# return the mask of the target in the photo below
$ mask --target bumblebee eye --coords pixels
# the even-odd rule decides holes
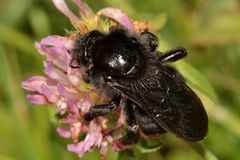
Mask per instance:
[[[151,49],[151,51],[155,51],[157,49],[158,45],[158,41],[154,40],[153,39],[150,43]]]
[[[158,40],[157,36],[149,32],[143,32],[140,34],[140,38],[142,42],[143,43],[144,43],[147,48],[147,50],[148,48],[150,52],[153,52],[157,49],[158,45]]]
[[[94,30],[86,34],[84,38],[83,36],[83,42],[85,42],[85,44],[83,48],[83,52],[81,56],[81,62],[82,64],[87,65],[89,62],[90,57],[89,52],[89,50],[94,44],[97,40],[102,38],[103,36],[104,35],[100,32],[96,30]]]

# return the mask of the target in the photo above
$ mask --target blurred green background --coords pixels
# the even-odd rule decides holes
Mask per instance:
[[[199,81],[202,77],[190,66],[183,64],[178,64],[179,69],[187,78],[192,86],[196,88],[204,104],[209,116],[209,133],[207,138],[198,144],[189,144],[170,135],[162,136],[165,144],[159,151],[151,153],[140,153],[140,151],[135,151],[136,159],[183,160],[213,160],[217,159],[224,160],[239,160],[240,154],[240,66],[240,0],[150,0],[146,1],[134,0],[86,0],[85,2],[95,11],[107,6],[111,6],[119,8],[128,14],[132,19],[150,21],[160,39],[160,50],[164,51],[172,47],[182,46],[188,49],[189,54],[185,61],[190,64],[200,72],[214,88],[215,94],[209,85],[204,79]],[[54,117],[53,108],[40,106],[34,106],[28,103],[25,97],[26,93],[21,89],[20,85],[21,81],[26,79],[31,75],[43,74],[42,58],[33,46],[34,41],[38,41],[42,38],[50,34],[65,35],[64,29],[72,30],[73,28],[67,18],[58,12],[50,0],[0,0],[0,160],[59,160],[80,159],[73,153],[66,151],[66,145],[72,142],[58,136],[55,130],[58,125]],[[98,150],[88,154],[82,159],[98,159]],[[106,159],[113,160],[118,158],[117,154],[111,151]],[[68,1],[68,4],[76,11],[76,7]],[[123,154],[119,159],[126,159]],[[193,85],[195,81],[198,85]]]

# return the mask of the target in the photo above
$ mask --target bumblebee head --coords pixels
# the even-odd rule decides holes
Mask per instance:
[[[106,73],[106,75],[111,76],[127,76],[132,77],[136,76],[140,72],[143,65],[143,59],[142,54],[143,46],[139,42],[137,36],[130,36],[126,30],[117,28],[119,29],[110,29],[110,34],[104,34],[99,31],[95,30],[88,33],[84,36],[77,39],[75,43],[75,46],[73,50],[73,56],[77,61],[79,65],[84,67],[92,73],[97,72],[97,73],[102,72]]]

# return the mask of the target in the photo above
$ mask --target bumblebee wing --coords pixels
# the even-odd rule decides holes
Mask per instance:
[[[197,96],[189,87],[185,85],[181,90],[176,92],[172,91],[168,91],[167,93],[157,89],[144,94],[145,95],[141,95],[142,108],[149,112],[149,115],[153,116],[154,121],[167,131],[174,134],[187,140],[194,141],[201,140],[206,136],[207,130],[207,124],[208,122],[206,113],[201,102]]]
[[[177,136],[185,139],[191,141],[197,141],[202,139],[206,136],[208,128],[208,120],[206,112],[200,100],[196,94],[182,81],[178,82],[175,80],[162,75],[161,79],[155,87],[151,87],[146,90],[140,87],[144,85],[138,85],[138,87],[131,88],[115,83],[115,88],[122,92],[126,96],[137,104],[151,117],[154,122],[165,130]],[[164,82],[165,86],[164,88],[162,83]]]

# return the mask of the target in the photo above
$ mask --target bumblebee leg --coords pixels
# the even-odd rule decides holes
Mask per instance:
[[[164,54],[160,55],[160,57],[158,59],[162,62],[164,63],[169,62],[174,62],[186,56],[187,54],[187,53],[186,49],[182,48],[178,48],[171,50],[167,52]]]
[[[118,141],[122,147],[126,147],[130,145],[135,144],[138,142],[139,136],[139,127],[134,118],[133,111],[133,105],[135,105],[129,99],[126,103],[126,106],[124,106],[124,111],[126,119],[127,126],[126,131],[126,135],[120,139]]]
[[[139,138],[139,126],[137,125],[133,125],[131,126],[127,126],[126,133],[126,135],[117,141],[119,141],[121,145],[121,146],[126,147],[137,143]]]
[[[90,121],[95,118],[99,116],[103,116],[109,113],[113,110],[117,108],[119,106],[121,98],[120,96],[115,96],[117,97],[114,97],[112,101],[108,104],[107,104],[92,106],[88,112],[84,117],[84,118],[86,121]]]
[[[142,32],[140,36],[140,40],[144,45],[145,46],[147,47],[148,51],[153,52],[157,49],[158,45],[158,39],[155,35],[151,33],[146,31],[147,32]]]
[[[138,125],[139,123],[139,128],[141,133],[147,136],[157,136],[165,133],[166,132],[163,128],[156,124],[156,122],[154,122],[152,118],[154,117],[154,115],[150,117],[146,112],[142,110],[139,106],[135,105],[133,108],[133,111],[135,119],[137,123]]]

